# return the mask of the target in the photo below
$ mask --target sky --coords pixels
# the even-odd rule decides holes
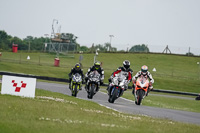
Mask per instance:
[[[0,0],[0,30],[6,31],[9,35],[18,37],[22,39],[28,36],[39,37],[43,37],[47,34],[51,35],[52,25],[57,33],[60,26],[61,26],[60,33],[71,33],[78,37],[77,42],[82,46],[84,45],[90,47],[94,44],[103,44],[107,42],[111,43],[111,45],[119,50],[124,50],[138,44],[147,44],[151,51],[162,52],[168,44],[170,50],[175,53],[185,53],[189,51],[189,46],[192,53],[200,55],[200,0]],[[115,37],[110,37],[111,34]]]

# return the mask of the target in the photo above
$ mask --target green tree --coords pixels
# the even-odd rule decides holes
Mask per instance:
[[[124,50],[119,50],[119,52],[127,52]]]
[[[141,45],[136,45],[132,47],[131,48],[129,51],[130,52],[149,52],[149,47],[148,49],[147,45],[143,44]]]
[[[33,41],[34,39],[34,37],[30,36],[28,36],[23,40],[28,42],[29,41]]]
[[[0,42],[1,42],[7,39],[8,36],[6,32],[4,31],[0,31]]]
[[[0,29],[0,49],[3,50],[7,50],[12,49],[12,44],[18,44],[18,50],[29,50],[30,47],[30,50],[41,51],[43,51],[45,47],[44,43],[46,43],[50,42],[50,38],[39,37],[39,38],[31,36],[28,36],[24,39],[23,40],[17,37],[13,37],[9,35],[4,31],[1,31]],[[67,48],[64,49],[68,49],[70,51],[74,51],[79,49],[80,47],[80,46],[76,41],[78,37],[74,36],[74,34],[68,33],[63,33],[61,37],[62,38],[65,40],[69,40],[68,45],[63,46]]]
[[[85,52],[89,51],[89,48],[86,46],[80,46],[80,51],[85,51]]]
[[[194,54],[190,52],[186,53],[187,56],[194,56]]]
[[[0,31],[0,49],[2,50],[6,50],[11,49],[12,45],[11,40],[13,38],[4,31]]]
[[[106,49],[103,45],[99,44],[97,45],[95,45],[95,50],[98,49],[100,49],[98,50],[102,52],[106,51]]]
[[[45,42],[49,42],[49,38],[39,37],[40,38],[35,37],[35,38],[31,36],[27,36],[23,41],[24,41],[24,44],[26,44],[26,49],[22,49],[25,50],[29,50],[30,47],[30,50],[41,51],[44,49],[44,44]]]
[[[106,51],[110,51],[111,49],[111,44],[109,43],[105,43],[104,46],[106,50]]]
[[[18,44],[18,50],[25,50],[27,48],[25,47],[24,49],[25,44],[24,43],[21,39],[17,37],[13,37],[11,40],[12,44],[15,43],[13,44]]]
[[[111,47],[111,51],[116,52],[117,50],[117,48],[113,47]]]

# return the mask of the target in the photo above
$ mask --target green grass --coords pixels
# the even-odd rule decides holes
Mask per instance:
[[[142,65],[149,65],[149,70],[152,74],[155,80],[154,89],[162,89],[179,91],[200,93],[200,67],[196,63],[200,61],[200,57],[192,57],[172,55],[158,54],[143,54],[135,53],[137,54],[125,53],[99,53],[97,59],[103,63],[103,67],[105,71],[105,78],[104,82],[107,83],[107,79],[110,77],[111,73],[117,69],[117,67],[122,66],[122,62],[126,59],[131,60],[131,67],[133,71],[134,76],[138,70],[139,71]],[[55,55],[46,53],[19,53],[3,52],[0,58],[0,71],[6,71],[31,74],[45,76],[61,78],[68,78],[68,74],[75,63],[79,62],[79,58],[80,54],[74,54],[74,58],[69,58],[64,56],[60,57],[60,67],[54,67],[54,61]],[[84,74],[86,73],[88,68],[93,65],[94,54],[83,54],[83,62],[82,60]],[[155,67],[157,71],[155,72],[151,71]],[[30,56],[31,60],[27,60],[27,56]]]
[[[171,97],[167,97],[156,95],[151,95],[152,92],[150,92],[150,95],[144,98],[142,102],[142,105],[147,106],[157,107],[164,108],[180,110],[194,112],[199,112],[200,114],[200,105],[199,107],[200,101],[196,101],[194,96],[193,99],[194,100],[184,99],[177,98]],[[133,95],[132,95],[130,90],[129,90],[124,93],[123,97],[127,99],[135,101],[133,100],[135,100]],[[159,93],[152,93],[155,94],[161,94]]]
[[[36,99],[28,98],[24,98],[15,96],[5,95],[0,95],[0,132],[5,133],[9,133],[13,132],[18,133],[26,132],[31,133],[46,133],[44,132],[53,133],[57,132],[62,133],[70,132],[77,133],[81,132],[83,133],[94,132],[98,133],[107,132],[114,132],[118,133],[125,132],[137,132],[141,133],[146,132],[158,132],[167,133],[171,132],[176,133],[195,133],[200,130],[200,126],[198,125],[189,124],[176,122],[165,119],[157,119],[149,117],[134,115],[130,115],[114,111],[101,106],[91,101],[87,101],[79,99],[69,96],[57,93],[41,90],[36,89]]]
[[[185,79],[169,77],[155,77],[155,81],[154,85],[153,85],[155,89],[174,90],[172,91],[192,92],[199,93],[200,93],[200,80],[189,79]]]

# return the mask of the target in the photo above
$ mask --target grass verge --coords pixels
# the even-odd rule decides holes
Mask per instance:
[[[36,89],[36,98],[24,98],[15,96],[5,95],[0,95],[0,132],[5,133],[15,132],[16,133],[26,132],[33,133],[42,133],[46,132],[51,133],[58,132],[62,133],[70,132],[77,133],[81,132],[85,133],[92,132],[114,132],[118,133],[125,132],[159,132],[166,133],[170,132],[177,133],[194,133],[200,131],[200,126],[198,125],[189,124],[176,122],[164,119],[157,119],[149,117],[134,115],[130,115],[114,111],[101,106],[93,102],[80,99],[58,93],[55,93],[38,89]]]

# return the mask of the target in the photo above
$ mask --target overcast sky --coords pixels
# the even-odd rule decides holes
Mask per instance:
[[[118,49],[125,49],[137,44],[146,44],[152,48],[160,48],[163,50],[166,45],[170,47],[184,48],[188,50],[188,47],[191,47],[191,51],[195,49],[200,51],[200,0],[0,0],[0,30],[5,30],[9,35],[18,37],[22,39],[30,35],[36,37],[44,36],[44,34],[51,34],[52,28],[52,24],[54,19],[58,20],[58,24],[54,23],[55,32],[61,24],[61,33],[72,33],[78,37],[77,42],[81,45],[91,46],[93,44],[103,44],[110,41],[109,35],[115,35],[112,38],[111,44]],[[200,52],[196,53],[200,55]]]

